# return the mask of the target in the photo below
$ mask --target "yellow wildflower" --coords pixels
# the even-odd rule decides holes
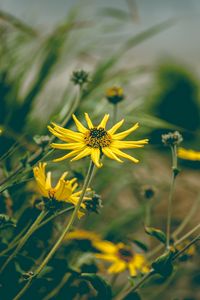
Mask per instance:
[[[75,132],[71,130],[63,128],[54,123],[48,127],[50,132],[61,140],[67,143],[60,144],[54,143],[50,145],[55,149],[72,150],[67,154],[54,160],[56,162],[64,160],[68,158],[73,157],[72,161],[78,160],[82,158],[90,155],[92,160],[97,167],[101,167],[100,157],[103,154],[110,158],[119,162],[124,162],[118,157],[124,157],[135,163],[139,163],[138,159],[137,159],[121,151],[121,149],[125,149],[140,148],[148,143],[148,139],[146,139],[135,141],[123,141],[129,134],[137,129],[139,125],[137,123],[129,129],[120,133],[115,133],[123,124],[124,120],[122,120],[113,126],[110,130],[106,130],[106,125],[110,116],[106,114],[98,126],[94,126],[92,122],[87,113],[85,113],[85,118],[89,129],[82,125],[82,123],[73,114],[73,118],[79,132]]]
[[[177,154],[179,158],[187,160],[196,161],[200,161],[200,152],[192,150],[193,149],[188,149],[180,148],[179,147],[178,152]]]
[[[94,243],[94,247],[102,252],[94,255],[98,258],[112,263],[108,270],[109,273],[119,273],[125,271],[127,268],[129,271],[131,276],[136,276],[138,272],[140,272],[145,273],[149,271],[145,257],[142,254],[136,253],[128,246],[122,243],[114,244],[108,241],[98,241]]]
[[[123,89],[119,86],[114,86],[112,87],[107,89],[106,93],[106,97],[110,103],[111,102],[112,104],[116,104],[124,99],[124,93]]]
[[[38,188],[41,195],[46,198],[53,199],[60,202],[72,203],[73,205],[77,205],[80,195],[82,191],[75,192],[78,186],[77,181],[76,183],[77,178],[74,178],[70,180],[65,180],[66,175],[67,177],[68,172],[64,172],[62,176],[60,178],[54,188],[52,185],[51,180],[51,172],[47,172],[47,175],[45,169],[47,164],[45,163],[39,163],[39,165],[33,168],[34,176],[37,183]],[[82,204],[82,208],[85,208],[85,204],[83,202]],[[87,197],[86,197],[83,199],[91,199]],[[80,211],[78,215],[81,215]],[[90,190],[89,188],[88,191]]]

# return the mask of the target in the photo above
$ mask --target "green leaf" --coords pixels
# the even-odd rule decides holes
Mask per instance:
[[[98,293],[96,298],[94,299],[99,300],[103,300],[101,299],[107,300],[111,300],[112,298],[112,290],[110,285],[100,276],[95,274],[87,273],[82,273],[81,276],[81,278],[86,280],[89,281],[97,292]]]
[[[141,249],[146,252],[148,251],[148,246],[142,242],[138,240],[134,239],[132,242],[135,244]]]
[[[157,273],[164,277],[168,277],[172,274],[173,270],[172,257],[173,259],[174,252],[169,250],[170,251],[165,252],[164,254],[160,256],[152,263],[152,267],[156,273]]]
[[[165,244],[166,242],[166,236],[164,232],[159,229],[158,229],[151,227],[145,227],[145,232],[149,235],[156,238],[157,239],[161,242]]]

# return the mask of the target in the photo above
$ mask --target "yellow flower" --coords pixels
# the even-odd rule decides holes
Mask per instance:
[[[114,86],[112,87],[107,89],[106,94],[106,96],[109,102],[113,103],[111,104],[116,104],[124,99],[124,93],[123,89],[119,86]]]
[[[101,167],[100,157],[103,154],[110,158],[119,162],[124,162],[118,157],[124,157],[135,163],[139,163],[138,159],[137,159],[121,151],[121,149],[125,149],[140,148],[148,143],[148,139],[146,139],[135,141],[123,141],[130,133],[134,131],[139,127],[138,123],[137,123],[129,129],[120,133],[115,133],[123,124],[124,120],[122,120],[116,124],[110,129],[106,131],[106,125],[110,116],[106,114],[98,126],[94,126],[92,122],[87,113],[85,113],[85,118],[89,129],[82,125],[82,123],[73,114],[73,118],[79,132],[75,132],[71,130],[63,128],[52,122],[52,127],[48,126],[50,132],[61,140],[66,143],[60,144],[54,143],[50,145],[55,149],[72,150],[67,154],[54,160],[56,162],[61,161],[68,158],[73,157],[72,161],[78,160],[82,158],[90,155],[92,160],[97,167]]]
[[[62,176],[60,178],[54,188],[52,185],[51,180],[51,172],[47,172],[47,175],[45,169],[47,164],[45,163],[39,163],[39,165],[33,168],[34,176],[37,183],[38,188],[41,195],[46,198],[53,199],[57,201],[67,202],[68,203],[72,203],[73,205],[77,205],[80,195],[82,191],[75,192],[78,186],[77,181],[76,183],[77,178],[74,178],[70,180],[65,180],[66,175],[67,177],[68,172],[64,172]],[[83,202],[82,204],[82,208],[85,208],[85,204]],[[89,199],[91,198],[86,197],[85,196],[84,200]],[[81,216],[82,212],[79,212],[79,216]],[[88,191],[90,190],[89,188]]]
[[[141,254],[136,253],[128,246],[122,243],[114,244],[108,241],[96,241],[98,242],[94,242],[94,247],[102,252],[94,255],[98,258],[112,263],[108,270],[109,273],[119,273],[125,271],[127,268],[129,271],[131,276],[136,276],[138,272],[140,272],[145,273],[149,271],[145,257]]]
[[[187,160],[196,161],[200,161],[200,152],[189,149],[180,148],[179,147],[178,152],[177,154],[179,158]]]
[[[100,240],[100,236],[96,233],[91,231],[83,230],[77,230],[73,231],[68,234],[67,233],[66,240],[88,240],[92,243]]]

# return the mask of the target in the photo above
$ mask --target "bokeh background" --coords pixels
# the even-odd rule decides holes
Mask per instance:
[[[74,101],[76,89],[70,80],[72,72],[77,69],[83,69],[91,73],[91,82],[75,112],[81,119],[85,111],[89,112],[94,120],[99,121],[102,115],[108,112],[112,115],[112,105],[108,103],[105,97],[105,90],[115,84],[123,86],[125,99],[119,106],[118,119],[125,117],[127,126],[139,121],[141,127],[136,134],[137,138],[146,137],[150,138],[150,144],[141,151],[135,151],[134,155],[142,160],[137,167],[125,162],[122,166],[114,162],[105,160],[105,167],[97,173],[94,188],[102,197],[104,205],[100,215],[93,215],[81,221],[80,227],[98,232],[106,239],[117,241],[139,239],[151,248],[155,243],[144,234],[143,220],[145,216],[145,200],[142,193],[145,186],[152,186],[156,192],[152,208],[151,225],[165,230],[166,203],[169,189],[171,166],[170,152],[161,144],[161,134],[173,130],[179,130],[184,137],[183,146],[200,152],[200,101],[199,97],[200,55],[199,29],[200,23],[200,1],[172,0],[168,1],[156,0],[67,1],[61,0],[56,1],[0,0],[0,127],[2,131],[0,136],[1,174],[3,178],[39,149],[33,138],[35,135],[48,134],[46,126],[52,121],[61,122]],[[198,223],[199,213],[198,199],[199,195],[199,162],[180,161],[181,173],[177,180],[173,210],[173,229],[176,229],[191,208],[195,207],[192,217],[182,233],[186,232]],[[197,253],[192,261],[183,263],[172,279],[162,282],[158,280],[153,283],[156,287],[150,297],[148,287],[142,293],[142,299],[162,299],[197,300],[200,296],[198,285],[200,278],[198,265],[199,257]],[[31,164],[24,172],[18,173],[12,180],[3,184],[1,198],[1,211],[15,218],[24,217],[26,221],[30,213],[30,200],[33,195]],[[58,175],[67,168],[82,180],[88,161],[55,165],[51,162],[54,155],[47,157],[51,169]],[[48,229],[49,238],[42,243],[50,243],[52,235],[56,234],[56,229],[51,225]],[[7,157],[3,156],[9,149],[13,149]],[[67,125],[74,127],[70,119]],[[55,299],[64,299],[62,294]],[[26,250],[31,251],[31,243]],[[37,257],[37,252],[30,254]]]

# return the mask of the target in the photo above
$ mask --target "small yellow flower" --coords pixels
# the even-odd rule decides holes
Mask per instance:
[[[82,191],[75,192],[78,186],[77,181],[76,183],[77,178],[74,178],[70,180],[65,180],[66,175],[67,177],[68,172],[64,172],[62,176],[60,178],[54,188],[52,185],[51,180],[51,172],[47,172],[47,175],[45,169],[47,164],[45,163],[39,163],[39,165],[33,168],[34,176],[37,183],[38,188],[41,195],[46,198],[53,199],[60,202],[72,203],[73,205],[77,205],[80,195]],[[85,204],[83,202],[82,204],[82,208],[85,208]],[[86,197],[85,196],[84,200],[89,199],[91,198]],[[78,214],[81,215],[81,213]],[[88,191],[90,190],[89,188]]]
[[[94,242],[94,247],[102,252],[94,255],[98,258],[112,263],[108,270],[109,273],[120,273],[126,270],[127,268],[129,271],[131,276],[135,276],[140,272],[145,273],[149,271],[145,257],[141,254],[136,253],[128,246],[122,243],[114,244],[108,241],[98,241]]]
[[[92,122],[87,113],[85,113],[85,118],[89,129],[87,129],[73,114],[73,118],[79,132],[75,132],[71,130],[63,128],[52,122],[52,127],[48,126],[50,132],[61,140],[66,143],[60,144],[54,143],[50,145],[55,149],[72,150],[67,154],[54,160],[56,162],[64,160],[68,158],[73,157],[72,161],[78,160],[82,158],[90,155],[92,160],[97,167],[101,167],[100,157],[103,154],[110,158],[119,162],[124,162],[118,157],[124,157],[135,163],[139,163],[138,159],[137,159],[121,151],[121,149],[125,149],[140,148],[148,143],[148,139],[146,139],[135,141],[123,141],[124,137],[125,138],[139,127],[138,123],[137,123],[129,129],[120,133],[115,133],[123,124],[124,120],[122,120],[113,126],[110,130],[106,130],[106,125],[110,116],[106,114],[98,126],[94,126]]]
[[[123,88],[122,88],[119,86],[114,86],[112,87],[107,89],[106,94],[106,96],[107,100],[113,104],[117,104],[117,103],[122,101],[124,98],[124,93]]]
[[[179,147],[178,152],[177,154],[179,158],[186,160],[196,161],[200,161],[200,152],[192,150],[193,149],[188,149],[180,148]]]

